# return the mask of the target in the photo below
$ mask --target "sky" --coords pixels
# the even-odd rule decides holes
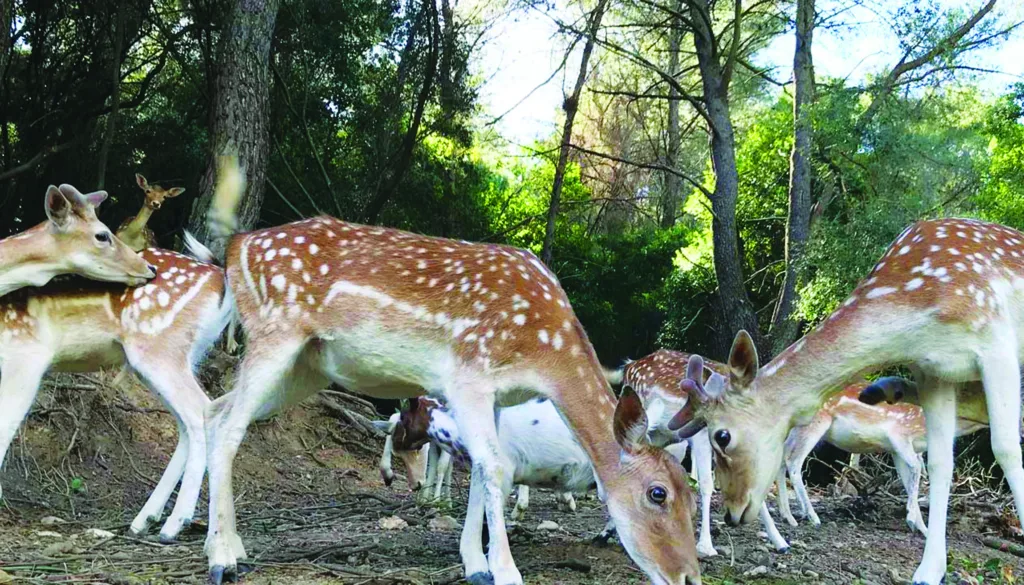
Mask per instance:
[[[489,33],[488,40],[474,65],[483,82],[481,100],[489,116],[503,115],[497,125],[498,132],[515,144],[528,144],[555,131],[564,89],[571,86],[579,67],[579,51],[568,63],[568,78],[559,73],[549,83],[543,84],[558,68],[563,56],[563,45],[550,18],[535,10],[505,19]],[[864,77],[896,62],[899,57],[898,39],[878,15],[864,8],[846,13],[845,20],[859,24],[843,31],[816,29],[812,49],[817,77],[844,77],[855,83],[862,81]],[[1011,83],[1024,80],[1024,34],[1018,33],[995,49],[980,50],[970,63],[975,66],[999,70],[1002,74],[981,74],[977,81],[986,91],[1001,92]],[[779,37],[755,58],[755,64],[776,68],[772,77],[781,80],[790,80],[795,39],[791,32]],[[1004,2],[996,5],[1007,18],[1024,19],[1024,3]],[[983,0],[967,0],[967,10],[977,10]],[[941,5],[952,6],[962,4],[957,0],[938,0]],[[820,14],[828,3],[819,1],[818,8]],[[564,5],[565,0],[557,0],[558,5]]]

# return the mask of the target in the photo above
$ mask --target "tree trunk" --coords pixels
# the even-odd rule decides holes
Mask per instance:
[[[773,320],[771,336],[773,355],[777,354],[794,341],[799,332],[799,324],[791,318],[797,297],[798,268],[810,231],[811,197],[811,173],[812,127],[809,110],[814,98],[814,76],[812,56],[812,39],[815,15],[814,0],[798,0],[796,19],[796,47],[794,57],[794,141],[791,156],[789,195],[789,211],[786,236],[785,277]]]
[[[679,161],[681,139],[679,117],[680,94],[676,85],[670,83],[669,88],[668,119],[667,124],[668,143],[665,165],[667,169],[675,169]],[[677,174],[666,171],[664,178],[664,192],[662,196],[662,205],[660,223],[662,228],[668,228],[673,225],[683,200],[682,193],[682,180]],[[668,73],[674,77],[679,74],[679,59],[681,42],[683,34],[682,24],[677,17],[673,17],[668,41],[669,49],[669,58]],[[677,13],[681,13],[683,9],[682,0],[676,0],[673,8]]]
[[[224,242],[209,240],[205,221],[215,185],[218,156],[235,152],[246,173],[246,192],[239,206],[238,215],[240,229],[251,229],[257,221],[264,194],[269,148],[268,124],[270,105],[270,51],[280,0],[235,0],[219,46],[218,66],[211,115],[211,152],[207,169],[200,183],[200,195],[194,204],[188,227],[203,241],[208,242],[215,254],[222,255]]]
[[[0,0],[0,109],[7,109],[7,70],[11,53],[11,32],[13,17],[13,0]],[[2,145],[0,152],[3,157],[0,161],[0,168],[8,168],[12,163],[10,153],[10,138],[8,125],[5,121],[0,127],[0,141]]]
[[[693,33],[706,108],[710,124],[712,160],[716,183],[711,197],[713,218],[713,252],[720,308],[715,343],[719,355],[726,355],[737,332],[743,328],[751,334],[760,349],[764,341],[760,336],[756,314],[745,289],[742,259],[739,247],[739,236],[736,221],[736,208],[738,197],[738,173],[735,156],[735,138],[729,110],[728,91],[731,63],[721,64],[714,34],[710,27],[711,11],[708,5],[688,2],[694,27]]]
[[[563,128],[558,162],[556,166],[548,212],[546,228],[542,251],[542,259],[549,267],[552,260],[554,236],[564,178],[572,139],[572,131],[581,93],[586,80],[589,60],[596,42],[596,37],[609,0],[599,0],[591,16],[588,24],[587,37],[576,82],[572,94],[563,101],[563,107],[566,117]]]
[[[110,150],[114,137],[120,110],[121,80],[121,57],[123,48],[125,32],[125,12],[123,4],[121,4],[115,17],[116,21],[114,33],[113,46],[112,87],[111,96],[111,110],[106,119],[103,141],[98,156],[98,166],[97,189],[104,190],[106,173]]]

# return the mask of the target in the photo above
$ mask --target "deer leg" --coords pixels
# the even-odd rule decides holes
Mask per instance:
[[[786,466],[781,466],[776,479],[777,493],[777,503],[780,515],[789,525],[794,527],[798,524],[792,513],[789,501],[789,496],[787,484],[787,479]]]
[[[1002,470],[1013,495],[1018,517],[1024,527],[1024,470],[1022,466],[1021,433],[1021,401],[1020,388],[1021,380],[1020,365],[1015,354],[1018,347],[1017,343],[1011,344],[1005,343],[1000,345],[1002,351],[1001,355],[983,356],[982,361],[983,382],[989,420],[992,451]]]
[[[692,445],[691,460],[693,469],[696,473],[701,507],[701,523],[697,547],[698,557],[703,558],[713,557],[718,554],[713,545],[711,534],[711,500],[714,488],[714,478],[712,472],[712,460],[713,454],[708,431],[704,429],[692,437],[689,441]]]
[[[428,444],[426,448],[427,464],[425,478],[417,492],[416,498],[418,505],[427,505],[437,500],[434,495],[435,487],[441,481],[443,470],[439,469],[439,461],[440,457],[439,450]],[[413,484],[412,470],[407,470],[411,489]]]
[[[189,454],[188,432],[178,416],[172,409],[173,413],[177,419],[178,437],[177,444],[172,456],[159,481],[142,508],[133,520],[129,529],[132,534],[139,535],[144,534],[151,524],[160,520],[166,505],[179,481],[184,473]]]
[[[510,516],[514,520],[518,522],[524,520],[529,504],[529,486],[521,484],[517,486],[517,498],[515,506]]]
[[[499,441],[495,420],[494,393],[485,388],[460,386],[449,389],[447,393],[450,407],[470,458],[473,462],[473,479],[481,481],[484,487],[483,498],[489,533],[488,564],[495,585],[519,585],[523,582],[510,551],[505,525],[504,510],[506,500],[512,486],[513,466],[503,452]],[[467,578],[474,577],[475,572],[467,564]]]
[[[193,369],[186,354],[182,353],[179,359],[173,359],[165,350],[162,354],[154,347],[129,347],[125,348],[129,362],[147,386],[162,398],[179,422],[179,449],[184,441],[184,461],[179,469],[174,469],[169,465],[157,486],[166,490],[158,494],[156,489],[146,505],[151,505],[146,516],[140,515],[143,523],[155,515],[158,519],[179,477],[182,481],[174,508],[161,530],[160,539],[164,542],[173,542],[182,529],[191,523],[199,497],[206,468],[206,438],[204,411],[211,402],[193,375]],[[159,360],[153,359],[154,354],[161,356]]]
[[[472,585],[489,585],[492,581],[488,566],[487,558],[483,549],[483,524],[485,520],[484,487],[482,479],[482,473],[478,473],[474,466],[470,478],[470,489],[465,518],[460,540],[460,555],[464,564],[466,579]]]
[[[921,461],[919,456],[914,450],[912,442],[905,437],[891,436],[890,441],[894,448],[893,455],[895,466],[907,493],[907,516],[906,521],[911,530],[919,531],[927,538],[927,527],[923,519],[918,501],[921,470]]]
[[[440,505],[447,507],[451,507],[450,488],[452,464],[451,454],[431,444],[431,449],[438,451],[437,466],[434,488],[434,500]]]
[[[831,424],[831,419],[826,417],[816,417],[811,423],[792,432],[789,439],[792,443],[792,450],[785,463],[791,481],[801,507],[802,515],[810,521],[813,526],[820,526],[821,522],[814,510],[802,479],[802,468],[806,459],[820,440],[827,432]]]
[[[392,466],[393,452],[394,451],[392,434],[395,426],[398,422],[400,414],[395,412],[383,426],[385,427],[385,440],[378,466],[379,472],[386,487],[390,487],[394,480],[394,474]]]
[[[51,362],[51,357],[44,348],[31,348],[35,351],[28,351],[23,355],[12,356],[3,362],[2,373],[0,377],[0,468],[1,470],[8,449],[21,424],[35,400],[43,377]],[[2,487],[0,487],[0,497],[2,497]]]
[[[920,394],[926,421],[928,456],[928,471],[930,480],[928,532],[922,561],[914,573],[912,581],[916,585],[939,585],[944,578],[946,567],[946,527],[949,497],[953,471],[953,446],[956,424],[956,394],[954,385],[938,380],[925,379],[929,388],[922,388]]]
[[[304,345],[304,340],[293,340],[268,337],[265,345],[251,343],[240,370],[238,382],[229,402],[222,405],[215,402],[207,411],[207,420],[210,505],[209,510],[209,527],[205,547],[210,569],[210,580],[216,585],[220,584],[225,575],[231,577],[236,574],[237,560],[246,558],[244,547],[236,529],[232,476],[233,460],[251,422],[267,410],[267,406],[280,400],[282,404],[299,400],[315,392],[326,381],[322,376],[296,363]],[[276,396],[281,392],[287,392],[288,396]]]
[[[787,553],[790,547],[788,543],[778,530],[771,516],[767,503],[762,503],[759,517],[770,541],[777,551],[781,553]]]

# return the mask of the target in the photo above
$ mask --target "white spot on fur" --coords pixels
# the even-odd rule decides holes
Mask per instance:
[[[866,293],[866,298],[872,299],[884,296],[892,293],[897,291],[898,289],[892,287],[887,286],[876,288],[871,290]]]
[[[904,290],[911,291],[915,290],[919,288],[924,284],[924,279],[918,277],[911,280],[904,285]]]
[[[516,324],[521,326],[525,324],[526,322],[526,316],[523,314],[516,314],[517,315],[514,315],[512,320]]]

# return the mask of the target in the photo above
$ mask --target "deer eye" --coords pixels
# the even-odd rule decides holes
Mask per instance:
[[[724,450],[729,444],[731,440],[731,436],[728,430],[722,429],[716,431],[714,435],[714,439],[717,444],[720,448]]]
[[[95,234],[95,238],[98,242],[107,244],[111,242],[111,233],[104,231],[103,232],[99,232]]]
[[[667,490],[663,487],[659,485],[654,485],[648,489],[647,494],[648,499],[653,503],[660,506],[664,504],[667,499]]]

